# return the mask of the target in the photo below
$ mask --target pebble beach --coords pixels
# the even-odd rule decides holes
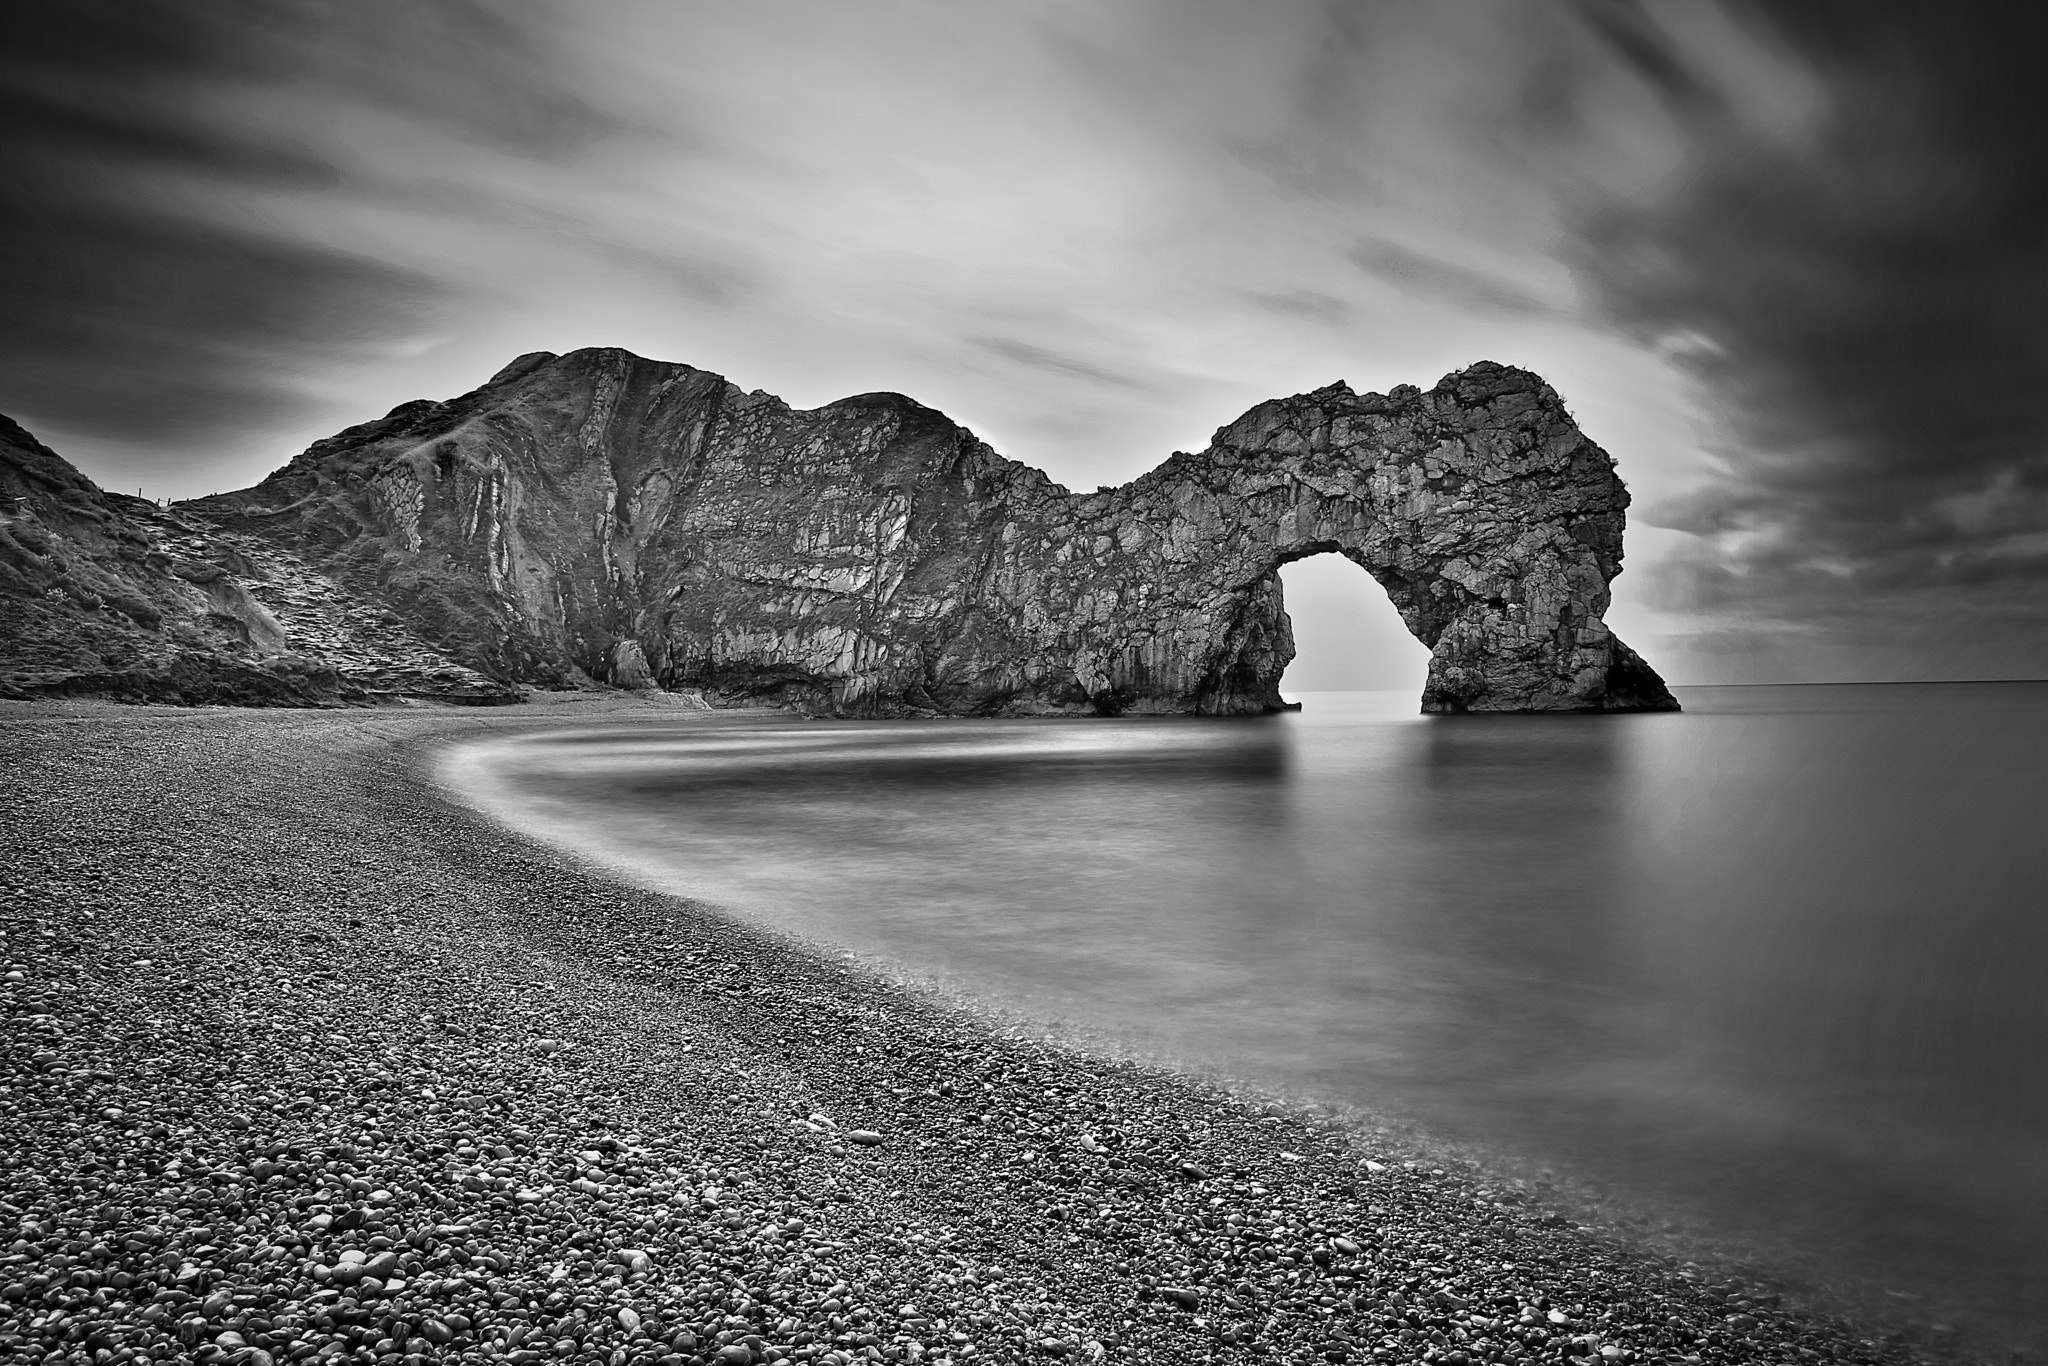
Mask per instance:
[[[1061,1045],[694,904],[627,886],[488,823],[433,784],[433,756],[469,735],[573,723],[577,704],[279,711],[0,702],[0,1361],[80,1363],[656,1363],[1367,1362],[1870,1363],[1971,1359],[1948,1336],[1848,1322],[1721,1263],[1685,1260],[1545,1199],[1539,1190],[1383,1128]]]

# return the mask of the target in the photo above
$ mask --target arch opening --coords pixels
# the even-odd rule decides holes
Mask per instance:
[[[1280,682],[1280,694],[1290,702],[1299,701],[1302,693],[1400,691],[1412,697],[1420,694],[1427,676],[1431,650],[1412,635],[1383,588],[1366,570],[1339,553],[1321,552],[1294,560],[1278,568],[1296,651]]]

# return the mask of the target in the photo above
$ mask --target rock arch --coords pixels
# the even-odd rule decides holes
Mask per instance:
[[[1553,391],[1534,374],[1483,362],[1422,390],[1358,395],[1342,384],[1255,406],[1197,454],[1180,453],[1124,487],[1073,494],[903,395],[870,393],[805,411],[702,371],[609,350],[523,356],[479,390],[447,403],[419,401],[318,444],[256,488],[184,505],[190,511],[309,555],[389,606],[452,655],[499,679],[560,686],[588,680],[702,690],[717,701],[766,701],[837,714],[1254,713],[1280,708],[1279,680],[1294,650],[1277,571],[1293,559],[1334,550],[1371,572],[1432,655],[1422,705],[1428,711],[1644,710],[1676,707],[1664,685],[1603,623],[1629,501],[1609,456],[1580,432]]]
[[[1180,454],[1123,489],[1107,493],[1099,519],[1140,531],[1138,542],[1092,562],[1103,581],[1178,585],[1152,622],[1089,629],[1080,651],[1089,661],[1119,661],[1097,670],[1092,696],[1143,706],[1159,694],[1156,641],[1175,646],[1169,695],[1201,712],[1242,712],[1279,706],[1278,681],[1293,650],[1276,578],[1280,566],[1311,555],[1337,552],[1379,581],[1414,636],[1432,650],[1422,708],[1432,712],[1673,709],[1677,706],[1659,677],[1604,625],[1610,581],[1620,570],[1627,494],[1607,453],[1580,432],[1551,387],[1527,372],[1483,362],[1447,378],[1427,393],[1405,385],[1386,395],[1358,395],[1342,384],[1260,405],[1223,429],[1201,454]],[[1074,618],[1093,624],[1085,590]]]

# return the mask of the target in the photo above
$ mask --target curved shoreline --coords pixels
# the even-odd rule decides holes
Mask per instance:
[[[1202,1084],[1025,1040],[697,906],[610,881],[457,805],[422,773],[430,747],[467,732],[553,726],[596,710],[294,713],[10,703],[0,707],[0,879],[6,894],[5,1093],[0,1095],[0,1230],[16,1228],[0,1309],[0,1350],[107,1350],[112,1360],[722,1361],[1329,1360],[1903,1361],[1946,1350],[1938,1340],[1876,1342],[1844,1324],[1773,1307],[1770,1296],[1529,1207],[1482,1178],[1300,1113],[1276,1112]]]

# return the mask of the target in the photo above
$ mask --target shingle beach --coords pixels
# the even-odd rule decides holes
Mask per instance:
[[[1761,1287],[1579,1223],[1510,1183],[1382,1133],[1038,1039],[693,905],[604,879],[466,811],[426,776],[436,747],[467,735],[573,722],[567,706],[310,712],[0,703],[0,1361],[665,1363],[1042,1362],[1910,1361],[1935,1355],[1939,1339],[1886,1338],[1787,1305]]]

